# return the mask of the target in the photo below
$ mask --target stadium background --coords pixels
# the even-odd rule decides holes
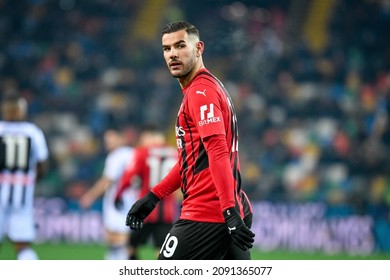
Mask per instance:
[[[77,199],[100,175],[105,156],[101,140],[104,129],[112,125],[125,126],[130,143],[134,143],[139,125],[146,122],[160,122],[171,138],[174,134],[173,123],[180,100],[180,90],[175,79],[170,77],[162,58],[160,29],[163,23],[172,20],[188,20],[198,27],[206,44],[205,65],[223,81],[233,97],[238,116],[240,135],[240,151],[245,187],[254,204],[255,214],[253,228],[256,233],[256,258],[390,258],[390,147],[389,104],[390,82],[390,0],[264,0],[230,1],[226,0],[192,1],[160,0],[0,0],[0,93],[19,89],[30,102],[30,118],[42,127],[46,135],[51,153],[49,174],[37,187],[36,211],[38,232],[38,253],[47,259],[95,259],[103,256],[100,200],[89,210],[80,210]],[[13,258],[7,245],[0,253],[0,259]]]

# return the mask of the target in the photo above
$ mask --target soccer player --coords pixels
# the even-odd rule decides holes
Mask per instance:
[[[47,145],[43,131],[37,125],[27,121],[28,103],[24,98],[16,95],[5,95],[1,103],[2,119],[0,122],[0,243],[6,235],[14,245],[16,252],[16,256],[18,260],[33,260],[40,259],[31,246],[35,238],[36,234],[34,219],[34,195],[36,183],[47,171],[49,154]]]
[[[174,22],[166,25],[162,32],[162,49],[167,66],[172,76],[178,80],[183,93],[182,103],[179,110],[176,123],[176,137],[179,159],[177,163],[163,180],[154,186],[152,190],[134,204],[127,215],[126,224],[135,231],[141,228],[144,220],[155,207],[160,200],[181,187],[183,195],[182,207],[179,220],[175,222],[167,236],[160,252],[158,259],[224,259],[232,242],[244,251],[252,247],[254,240],[254,233],[243,223],[244,213],[241,197],[241,179],[238,152],[238,134],[237,121],[231,98],[221,82],[205,68],[202,57],[204,49],[204,44],[200,39],[199,32],[192,24],[185,22]]]
[[[116,196],[116,204],[121,208],[121,200],[122,194],[127,188],[131,186],[132,181],[138,178],[141,185],[140,196],[147,194],[153,186],[157,184],[170,170],[177,163],[177,150],[173,147],[167,144],[164,133],[156,125],[144,125],[140,131],[139,141],[139,145],[136,149],[134,159],[128,166],[121,179]],[[144,226],[138,231],[132,232],[130,240],[130,251],[129,258],[134,260],[139,259],[138,252],[138,248],[142,245],[146,244],[149,238],[152,237],[154,247],[159,251],[164,241],[166,235],[169,231],[174,221],[177,217],[178,207],[175,193],[161,200],[158,207],[154,209],[144,222]]]
[[[126,217],[127,212],[123,209],[115,209],[114,201],[118,183],[127,165],[132,161],[133,155],[133,148],[127,145],[123,132],[115,128],[108,128],[103,134],[105,148],[108,153],[106,157],[104,166],[101,177],[95,183],[80,199],[80,205],[84,208],[88,208],[99,198],[103,195],[103,204],[102,208],[103,220],[103,224],[105,231],[105,238],[107,246],[107,251],[105,255],[105,259],[110,260],[124,260],[128,258],[128,249],[127,244],[130,232],[123,222]],[[130,207],[138,197],[138,191],[134,188],[123,193],[123,202],[125,207]]]

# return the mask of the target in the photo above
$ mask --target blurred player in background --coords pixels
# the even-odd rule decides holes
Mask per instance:
[[[168,68],[172,76],[177,79],[182,90],[183,96],[176,123],[176,139],[179,152],[179,159],[177,163],[165,177],[131,207],[126,219],[126,223],[133,231],[142,228],[143,221],[158,204],[161,199],[181,188],[183,195],[183,201],[179,220],[175,222],[167,236],[157,259],[224,259],[233,242],[242,250],[246,251],[253,246],[254,234],[244,222],[244,211],[241,193],[242,188],[241,184],[240,165],[238,153],[238,134],[237,119],[231,98],[221,82],[204,67],[202,55],[204,50],[204,43],[200,40],[199,31],[191,24],[187,22],[173,22],[167,24],[162,31],[162,51]]]
[[[103,218],[103,223],[105,230],[105,237],[108,249],[104,258],[108,260],[120,260],[127,259],[128,255],[128,251],[127,244],[130,232],[128,227],[125,226],[124,222],[126,215],[126,208],[131,206],[138,196],[138,191],[134,189],[124,192],[122,197],[125,209],[115,209],[114,200],[117,189],[118,182],[122,175],[126,167],[133,159],[133,148],[127,145],[126,139],[122,131],[112,128],[105,130],[104,137],[104,143],[107,154],[102,175],[96,182],[80,199],[80,205],[84,208],[88,208],[99,198],[103,195],[103,206],[102,210]]]
[[[177,150],[166,143],[165,135],[155,125],[146,125],[140,130],[139,145],[136,149],[134,160],[127,168],[121,179],[116,197],[116,205],[121,208],[121,200],[123,193],[131,184],[135,178],[139,178],[141,186],[140,196],[147,194],[153,186],[165,176],[177,161]],[[139,231],[132,232],[130,239],[130,252],[129,259],[139,259],[138,252],[139,246],[144,245],[152,235],[153,243],[158,252],[177,215],[177,210],[178,206],[174,194],[163,199],[145,221],[143,228]],[[130,208],[124,208],[128,211]],[[122,223],[125,224],[125,218]]]
[[[1,102],[2,119],[0,122],[0,243],[6,234],[14,245],[16,252],[16,256],[18,260],[35,260],[39,258],[37,254],[31,247],[36,235],[34,216],[34,195],[36,183],[47,171],[49,154],[47,145],[43,131],[36,125],[26,120],[28,108],[27,101],[23,98],[16,95],[6,95]]]

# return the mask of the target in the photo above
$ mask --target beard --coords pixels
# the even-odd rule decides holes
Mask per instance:
[[[175,74],[171,73],[172,77],[177,78],[184,78],[188,76],[191,72],[192,69],[189,70],[185,71],[187,72]]]
[[[185,66],[183,63],[184,69],[178,73],[175,74],[171,72],[171,75],[175,78],[184,78],[191,74],[197,62],[196,57],[195,55]]]

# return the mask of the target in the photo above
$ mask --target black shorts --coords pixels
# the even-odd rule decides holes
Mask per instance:
[[[158,257],[159,260],[171,260],[175,259],[184,260],[202,260],[223,259],[226,254],[231,242],[231,240],[225,223],[207,223],[184,220],[178,220],[174,225],[166,237],[162,248]]]
[[[140,246],[146,244],[149,238],[152,237],[153,245],[158,248],[161,247],[164,241],[167,234],[171,228],[173,224],[165,223],[147,223],[143,225],[143,226],[140,230],[136,231],[132,231],[130,236],[129,243],[130,246],[135,248]]]

